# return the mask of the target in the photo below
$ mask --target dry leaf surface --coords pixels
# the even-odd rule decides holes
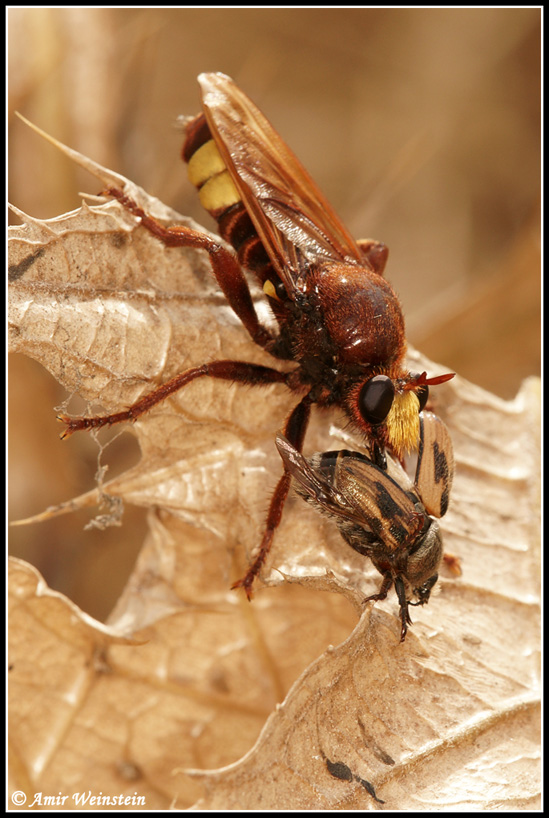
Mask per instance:
[[[70,796],[60,808],[74,808],[73,793],[130,798],[127,809],[197,808],[208,809],[382,809],[367,789],[370,784],[389,809],[530,809],[539,806],[539,396],[536,382],[527,382],[514,402],[504,402],[457,378],[436,391],[434,408],[450,427],[456,452],[457,470],[450,509],[442,522],[447,550],[462,557],[462,578],[443,577],[428,608],[414,609],[414,626],[401,646],[396,599],[362,610],[361,599],[378,588],[379,577],[367,561],[347,547],[331,524],[291,497],[263,577],[265,586],[250,605],[229,587],[242,573],[259,538],[269,494],[282,468],[272,440],[296,400],[279,385],[257,390],[201,378],[132,425],[143,454],[136,468],[47,514],[104,501],[134,503],[149,508],[149,526],[135,570],[106,627],[88,619],[65,598],[47,589],[33,567],[14,561],[10,578],[10,721],[12,790]],[[206,259],[192,251],[165,249],[114,201],[41,223],[26,217],[10,236],[10,345],[41,362],[68,389],[104,412],[123,408],[175,373],[210,359],[233,358],[272,365],[272,360],[252,343],[212,283]],[[306,452],[359,445],[336,425],[341,416],[316,413],[306,440]],[[159,218],[176,218],[134,187],[131,194]],[[438,369],[412,352],[414,368]]]

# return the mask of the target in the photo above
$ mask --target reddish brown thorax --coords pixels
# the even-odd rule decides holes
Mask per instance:
[[[355,264],[338,263],[324,265],[313,274],[311,282],[318,294],[329,334],[338,350],[338,356],[341,363],[374,366],[389,364],[403,356],[404,346],[404,320],[399,301],[391,285],[378,274]]]

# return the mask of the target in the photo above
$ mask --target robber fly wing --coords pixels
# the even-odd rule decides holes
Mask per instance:
[[[310,264],[324,260],[344,260],[364,265],[365,261],[357,244],[302,165],[261,112],[230,78],[221,73],[206,73],[199,76],[203,97],[203,106],[207,121],[217,146],[269,256],[290,297],[303,288]]]

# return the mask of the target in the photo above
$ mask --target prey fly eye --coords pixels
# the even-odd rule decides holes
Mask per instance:
[[[394,384],[388,376],[382,375],[376,375],[365,383],[360,392],[358,398],[358,406],[360,413],[365,420],[372,425],[378,425],[386,419],[391,409],[393,403],[395,392]]]
[[[429,395],[429,388],[427,385],[423,385],[416,391],[416,395],[419,401],[419,412],[421,412],[425,407],[427,403]]]
[[[421,412],[425,407],[427,403],[429,395],[429,388],[426,384],[422,384],[415,392],[416,395],[419,401],[419,412]],[[419,373],[414,372],[409,374],[411,378],[420,378]]]

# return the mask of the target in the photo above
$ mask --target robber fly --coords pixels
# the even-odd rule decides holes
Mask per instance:
[[[165,227],[147,214],[121,190],[109,191],[167,246],[201,248],[209,254],[213,274],[231,306],[254,342],[278,359],[298,364],[290,372],[240,361],[218,360],[190,369],[157,388],[124,411],[104,417],[59,418],[68,425],[64,434],[134,419],[194,379],[206,376],[253,385],[284,383],[299,399],[284,426],[284,436],[301,452],[312,405],[341,407],[361,434],[375,462],[383,468],[386,450],[398,457],[418,447],[419,413],[427,401],[428,386],[446,381],[452,374],[429,378],[426,373],[411,373],[405,363],[404,319],[397,296],[382,276],[387,256],[385,245],[372,240],[355,242],[302,166],[259,110],[229,77],[217,72],[199,75],[204,111],[187,125],[183,154],[191,180],[198,188],[202,204],[216,218],[221,236],[234,246],[236,254],[204,233],[182,226]],[[279,524],[291,479],[286,470],[274,490],[259,551],[245,576],[233,587],[244,587],[249,599],[254,581],[270,549],[275,530]],[[243,269],[251,270],[262,288],[278,327],[275,332],[260,323]]]
[[[317,509],[334,519],[343,537],[352,548],[370,559],[383,578],[379,592],[369,597],[365,601],[385,599],[393,584],[400,604],[401,628],[401,642],[405,639],[408,624],[412,624],[408,609],[409,605],[425,605],[438,578],[438,569],[443,556],[442,536],[436,518],[442,517],[447,510],[454,469],[453,449],[450,436],[444,423],[432,413],[423,412],[420,416],[420,444],[415,478],[413,485],[399,463],[390,460],[388,470],[382,470],[365,455],[347,450],[319,453],[306,460],[282,434],[277,435],[276,444],[286,469],[296,481],[296,491]]]

